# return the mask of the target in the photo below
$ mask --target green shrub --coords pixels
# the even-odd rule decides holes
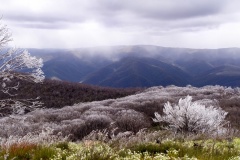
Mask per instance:
[[[56,150],[54,148],[45,146],[40,146],[39,148],[35,150],[32,160],[41,160],[39,159],[43,160],[47,160],[54,157],[55,154],[56,156]]]
[[[165,154],[170,156],[171,157],[176,157],[183,158],[187,156],[192,158],[196,157],[197,159],[204,160],[219,160],[219,159],[223,160],[238,156],[240,152],[238,147],[237,146],[237,145],[232,142],[222,141],[206,140],[204,141],[188,141],[184,142],[176,141],[167,141],[160,143],[162,144],[152,143],[143,143],[132,146],[131,150],[134,152],[140,153],[142,154],[147,153],[151,155],[161,154]],[[175,154],[170,154],[170,153],[174,153]],[[175,152],[176,150],[177,152],[176,154]]]
[[[75,154],[73,154],[69,156],[70,158],[68,159],[75,159],[92,160],[114,160],[117,156],[117,155],[113,149],[106,144],[97,142],[93,142],[89,141],[91,142],[86,142],[85,144],[81,143],[80,144],[72,143],[71,142],[70,147],[71,151]]]
[[[56,148],[60,148],[62,150],[69,150],[69,147],[68,142],[61,142],[56,144]]]
[[[145,144],[140,144],[133,147],[132,150],[138,152],[142,153],[147,152],[152,153],[150,154],[163,153],[163,150],[162,152],[160,145],[155,143],[147,143]],[[168,153],[166,151],[168,150],[165,150],[164,153]]]

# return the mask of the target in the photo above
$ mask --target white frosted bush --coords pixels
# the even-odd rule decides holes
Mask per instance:
[[[165,105],[164,104],[163,115],[158,114],[160,113],[155,112],[155,118],[152,120],[155,122],[164,122],[168,124],[168,128],[176,132],[195,133],[218,133],[223,131],[224,124],[225,126],[227,122],[226,120],[225,122],[225,118],[227,114],[228,113],[218,107],[210,106],[206,106],[197,102],[192,102],[192,97],[188,95],[185,99],[180,99],[177,105],[171,105],[168,101]]]

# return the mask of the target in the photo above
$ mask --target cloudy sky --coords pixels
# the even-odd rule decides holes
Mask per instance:
[[[1,23],[6,24],[12,33],[14,41],[11,45],[28,48],[32,47],[39,48],[76,48],[98,46],[121,45],[131,45],[136,44],[155,45],[171,47],[204,48],[215,48],[240,47],[240,0],[0,0],[0,15],[2,15]]]

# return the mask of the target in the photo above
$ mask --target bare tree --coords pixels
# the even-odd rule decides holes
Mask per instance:
[[[225,121],[225,116],[226,118],[227,113],[219,107],[210,106],[206,107],[206,106],[197,102],[192,102],[192,96],[188,96],[184,99],[180,99],[177,105],[172,106],[169,102],[165,103],[163,111],[164,115],[161,115],[156,112],[155,113],[155,118],[152,120],[155,122],[163,122],[168,124],[169,129],[175,131],[175,132],[194,133],[218,133],[224,131],[224,125],[226,125],[227,121]]]
[[[27,110],[31,110],[42,105],[43,104],[37,100],[40,98],[32,99],[19,99],[13,98],[17,95],[17,91],[20,86],[20,80],[26,80],[24,81],[34,82],[38,83],[44,81],[44,74],[41,68],[44,65],[42,60],[30,55],[27,50],[24,50],[12,48],[11,49],[7,48],[8,42],[12,41],[11,36],[7,27],[0,24],[0,92],[3,92],[5,96],[0,98],[0,116],[7,114],[22,114]]]

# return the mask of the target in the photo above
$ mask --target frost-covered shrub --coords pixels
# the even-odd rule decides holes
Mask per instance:
[[[53,134],[53,130],[50,128],[45,128],[45,129],[41,131],[41,132],[37,134],[31,133],[29,133],[23,136],[10,136],[7,138],[0,138],[0,147],[2,147],[9,148],[11,145],[16,144],[28,143],[29,144],[49,144],[47,145],[58,142],[65,141],[67,140],[67,137],[63,137],[63,136],[59,134],[60,135],[55,135]]]
[[[94,130],[99,129],[103,129],[108,127],[112,121],[112,119],[105,115],[91,115],[87,117],[85,122],[88,127],[91,131]]]
[[[72,125],[74,124],[72,122],[70,126],[69,126],[71,129],[71,134],[70,138],[73,140],[79,140],[81,139],[90,133],[94,130],[101,130],[109,127],[112,121],[112,119],[105,115],[91,115],[87,117],[81,123]]]
[[[206,106],[197,102],[192,102],[192,96],[188,96],[184,99],[180,99],[177,105],[172,106],[169,102],[164,105],[163,114],[163,115],[158,114],[156,111],[155,116],[156,117],[152,120],[155,122],[164,122],[168,124],[169,129],[175,131],[175,132],[194,133],[218,133],[223,131],[224,124],[225,126],[227,122],[226,120],[225,122],[225,118],[227,114],[228,113],[218,107],[210,106],[206,107]]]
[[[150,122],[149,121],[142,113],[134,111],[135,110],[121,110],[123,111],[119,111],[116,116],[117,117],[116,121],[116,125],[120,130],[121,131],[131,131],[135,132],[135,133],[139,131],[140,129],[149,127],[150,126]]]

